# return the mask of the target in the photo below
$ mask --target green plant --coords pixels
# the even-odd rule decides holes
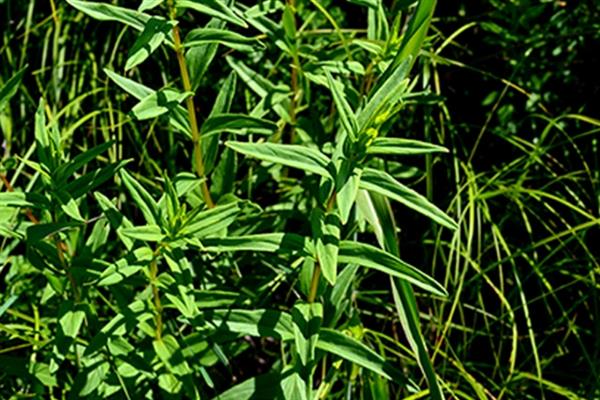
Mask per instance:
[[[136,174],[133,160],[122,157],[126,142],[121,131],[74,151],[66,151],[72,131],[60,129],[60,113],[48,102],[40,101],[35,117],[36,162],[27,155],[1,173],[7,191],[0,193],[2,205],[3,264],[10,266],[10,295],[0,309],[16,321],[2,326],[10,350],[21,353],[20,363],[4,372],[12,379],[3,389],[27,395],[132,398],[148,397],[221,398],[389,398],[411,393],[428,393],[431,398],[443,398],[442,388],[428,355],[412,286],[441,298],[447,295],[445,288],[426,273],[400,259],[396,225],[389,200],[393,200],[454,231],[458,225],[437,206],[393,177],[403,171],[397,157],[447,152],[443,147],[394,135],[398,112],[420,94],[414,90],[419,77],[410,75],[426,36],[436,1],[400,2],[390,14],[381,2],[361,1],[354,8],[367,16],[366,30],[340,28],[340,8],[330,9],[317,1],[266,2],[251,6],[218,0],[143,1],[137,10],[91,1],[68,0],[69,5],[96,19],[121,23],[138,33],[123,66],[103,69],[111,82],[136,100],[128,115],[118,112],[120,123],[135,133],[145,171]],[[367,328],[356,294],[364,280],[386,276],[409,349],[387,333]],[[142,62],[161,62],[160,84],[143,83]],[[417,374],[403,372],[412,353],[429,386],[423,391]],[[10,99],[23,75],[22,70],[3,86],[1,104]],[[221,86],[211,102],[202,85],[208,77]],[[168,156],[154,160],[146,147],[152,142]],[[25,168],[31,178],[22,189],[13,184]],[[33,317],[25,312],[24,296],[33,304]],[[115,131],[113,121],[100,128]],[[55,12],[56,33],[62,22]]]

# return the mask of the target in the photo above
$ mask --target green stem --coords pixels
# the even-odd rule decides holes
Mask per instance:
[[[186,104],[192,136],[192,140],[194,148],[194,154],[195,170],[198,176],[201,180],[201,189],[205,202],[210,209],[216,207],[211,196],[205,171],[205,167],[202,153],[201,142],[201,136],[198,127],[195,104],[193,94],[186,99]],[[173,39],[183,85],[184,92],[193,92],[182,44],[179,28],[176,24],[173,28]],[[168,3],[170,10],[172,19],[175,19],[175,11],[172,0]]]

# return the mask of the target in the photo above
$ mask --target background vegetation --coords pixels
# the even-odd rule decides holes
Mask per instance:
[[[146,59],[140,58],[137,22],[98,21],[84,12],[86,2],[55,0],[0,1],[0,129],[2,136],[0,219],[0,398],[339,398],[600,399],[599,247],[600,191],[599,131],[600,7],[597,1],[498,0],[439,2],[427,30],[432,1],[320,1],[266,2],[262,8],[249,1],[238,1],[232,14],[208,0],[209,13],[179,1],[178,15],[170,15],[169,1],[115,1],[109,3],[160,16],[148,30],[165,41]],[[345,205],[336,196],[355,168],[388,173],[425,198],[386,194],[369,184]],[[354,163],[344,178],[338,163],[333,182],[322,177],[318,165],[287,152],[282,159],[237,142],[298,144],[300,154],[345,155]],[[371,130],[357,128],[353,113],[364,123],[365,107],[392,72],[413,62],[410,78],[388,92]],[[184,43],[192,43],[191,30],[208,26],[218,39],[210,40],[198,32],[187,53],[188,83],[182,74],[169,20],[177,18]],[[202,136],[204,165],[200,171],[187,105],[191,90]],[[416,139],[423,142],[384,142],[384,138]],[[331,222],[331,215],[347,214],[347,221]],[[414,294],[404,280],[408,273],[416,285]],[[160,92],[140,106],[151,88]],[[256,16],[250,26],[241,17]]]

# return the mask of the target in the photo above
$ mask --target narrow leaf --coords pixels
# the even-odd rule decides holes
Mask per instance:
[[[365,168],[360,183],[360,188],[381,194],[406,206],[428,217],[434,221],[452,230],[456,230],[458,227],[457,223],[435,205],[430,202],[422,195],[402,184],[385,172],[369,168]]]
[[[257,158],[264,161],[276,163],[314,173],[322,176],[329,177],[330,175],[327,168],[330,161],[325,155],[316,150],[299,145],[291,145],[268,143],[246,143],[242,142],[228,141],[225,145],[240,153]]]

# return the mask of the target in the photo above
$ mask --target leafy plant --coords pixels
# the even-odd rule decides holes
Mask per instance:
[[[143,1],[136,10],[102,2],[67,0],[70,6],[97,20],[122,24],[137,35],[123,66],[103,69],[109,79],[137,102],[129,110],[132,126],[157,126],[155,135],[168,135],[174,154],[179,148],[193,173],[172,168],[187,163],[153,164],[157,175],[144,178],[133,170],[134,160],[111,156],[107,163],[102,155],[120,145],[118,137],[84,149],[75,157],[64,151],[65,137],[56,115],[42,99],[37,110],[35,128],[37,160],[22,160],[34,176],[28,189],[2,192],[3,233],[12,248],[26,250],[6,262],[45,284],[32,318],[10,308],[29,290],[14,284],[0,315],[6,312],[23,322],[3,329],[30,354],[29,360],[9,373],[25,393],[58,395],[131,398],[150,396],[305,399],[347,396],[390,396],[418,390],[418,383],[406,377],[390,352],[365,330],[352,293],[366,276],[388,276],[398,315],[433,398],[443,398],[422,334],[412,286],[441,297],[448,295],[443,286],[420,269],[399,258],[391,199],[454,231],[458,225],[432,202],[397,180],[388,165],[395,157],[446,152],[444,147],[394,136],[394,118],[413,90],[418,77],[410,75],[426,35],[436,2],[420,0],[408,19],[401,12],[389,21],[384,5],[376,1],[359,4],[368,16],[367,32],[342,30],[330,12],[321,3],[269,2],[250,5],[220,1]],[[177,61],[177,69],[164,69],[164,85],[140,81],[145,63],[160,57]],[[198,98],[204,103],[203,79],[214,66],[220,87],[208,113],[198,112]],[[253,348],[257,372],[236,385],[236,364]],[[8,101],[23,74],[22,70],[3,88],[3,102]],[[259,192],[275,184],[280,197],[263,199]]]

